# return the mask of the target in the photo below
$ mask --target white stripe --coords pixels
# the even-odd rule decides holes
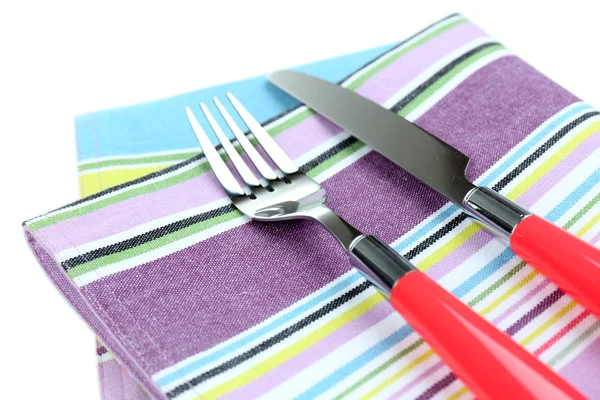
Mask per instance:
[[[276,345],[268,349],[261,352],[250,359],[199,385],[201,392],[206,392],[226,382],[255,367],[264,361],[276,355],[285,349],[291,346],[298,341],[306,337],[334,319],[348,311],[376,293],[375,289],[369,288],[323,317],[318,319],[303,329],[294,333]],[[162,391],[167,391],[166,386]]]
[[[210,228],[171,243],[154,250],[96,269],[73,279],[76,285],[80,287],[115,273],[130,269],[142,264],[154,261],[165,256],[196,244],[213,236],[247,223],[250,219],[246,216],[242,216],[217,225]]]
[[[79,167],[89,164],[94,164],[99,162],[115,160],[134,160],[142,158],[153,157],[157,157],[161,156],[170,155],[183,154],[191,152],[196,152],[200,153],[201,151],[199,145],[198,147],[178,149],[172,150],[165,150],[154,152],[138,153],[140,154],[123,155],[105,156],[83,160],[78,162]]]
[[[230,204],[231,200],[227,197],[213,202],[196,207],[147,222],[117,234],[71,248],[65,249],[58,253],[59,262],[75,257],[88,252],[94,250],[123,241],[148,232],[155,229],[165,226],[173,222],[197,215]]]
[[[598,324],[598,319],[592,315],[587,315],[577,326],[540,355],[540,359],[547,363],[549,362],[568,346],[584,332],[596,324]],[[554,370],[559,370],[575,358],[588,347],[587,346],[600,337],[600,329],[596,329],[595,331],[579,344],[552,367]]]
[[[454,89],[467,78],[473,74],[478,70],[501,58],[513,55],[513,53],[507,50],[501,49],[503,50],[497,50],[479,59],[475,62],[467,67],[454,77],[445,85],[443,90],[439,90],[435,92],[423,102],[426,108],[431,108],[447,94]],[[424,114],[424,109],[417,108],[407,115],[406,118],[412,121],[414,121]]]
[[[384,339],[405,324],[399,314],[393,313],[392,314],[336,349],[326,354],[309,368],[304,369],[280,385],[274,388],[259,398],[264,399],[272,399],[293,398],[305,391],[308,387],[307,382],[316,382],[321,378],[326,376],[368,349],[374,344]],[[326,398],[332,398],[326,394],[323,394]]]
[[[136,164],[118,165],[109,166],[81,171],[78,172],[78,176],[95,175],[101,172],[114,171],[129,170],[142,168],[157,167],[165,168],[172,165],[173,165],[185,160],[174,160],[158,162],[153,162]]]

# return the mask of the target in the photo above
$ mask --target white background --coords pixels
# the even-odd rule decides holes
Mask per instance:
[[[93,334],[53,287],[27,249],[20,227],[22,221],[78,198],[73,119],[77,113],[158,98],[397,41],[454,12],[460,12],[547,75],[592,104],[600,105],[598,1],[426,1],[422,0],[402,1],[240,1],[234,6],[230,1],[162,2],[119,3],[50,0],[34,3],[23,1],[3,1],[0,6],[0,247],[0,377],[2,398],[99,399]]]

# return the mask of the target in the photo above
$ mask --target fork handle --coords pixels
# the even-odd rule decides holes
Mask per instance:
[[[548,367],[505,334],[475,312],[423,273],[417,270],[404,258],[380,240],[371,236],[361,236],[351,245],[349,250],[361,271],[373,282],[372,275],[377,277],[375,284],[389,295],[391,304],[413,328],[433,349],[472,392],[478,399],[586,399],[580,393]],[[371,268],[375,271],[364,271]]]

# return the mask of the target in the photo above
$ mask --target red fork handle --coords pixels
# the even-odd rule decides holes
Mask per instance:
[[[510,238],[510,246],[513,252],[553,282],[562,290],[595,315],[600,317],[600,249],[576,237],[557,226],[535,215],[530,215],[518,223]]]
[[[393,306],[415,330],[434,350],[473,393],[479,400],[532,399],[544,400],[551,399],[586,399],[578,391],[526,350],[424,274],[418,271],[412,271],[400,278],[393,288],[390,300]]]

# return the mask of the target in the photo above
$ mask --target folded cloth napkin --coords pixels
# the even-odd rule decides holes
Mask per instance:
[[[83,193],[105,188],[104,182],[118,183],[117,175],[151,173],[92,195],[24,223],[30,245],[48,275],[144,392],[129,395],[156,398],[330,398],[471,398],[471,394],[378,293],[351,268],[341,247],[320,227],[308,221],[269,223],[251,222],[232,206],[202,156],[185,152],[195,144],[182,108],[226,91],[222,87],[153,103],[84,116],[77,123],[80,155],[102,143],[112,146],[113,154],[97,153],[80,165]],[[467,175],[481,185],[486,185],[592,243],[600,243],[600,113],[532,68],[460,15],[452,15],[386,51],[342,80],[341,84],[404,116],[472,157]],[[378,235],[438,282],[534,353],[590,398],[600,398],[600,322],[518,258],[509,249],[433,191],[331,123],[300,105],[264,122],[268,131],[305,173],[322,183],[328,193],[328,205],[360,230]],[[293,101],[258,77],[263,96],[238,82],[229,88],[259,120],[266,120],[269,107]],[[127,375],[110,370],[103,389],[107,398],[125,398],[124,390],[115,388]],[[150,154],[127,157],[127,146],[135,147]],[[80,140],[91,131],[96,142]],[[176,163],[153,173],[153,167]],[[144,130],[163,133],[147,136]]]

